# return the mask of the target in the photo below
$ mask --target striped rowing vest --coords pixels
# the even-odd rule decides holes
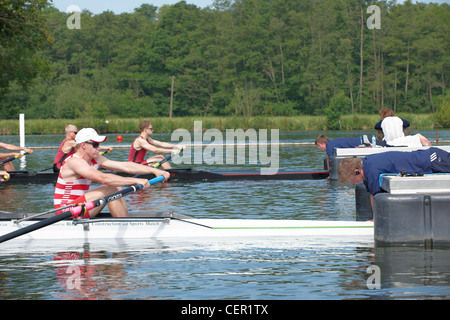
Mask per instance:
[[[66,182],[61,176],[61,170],[58,177],[55,188],[54,199],[54,208],[64,207],[65,205],[74,201],[88,192],[91,184],[91,180],[86,179],[82,177],[74,181],[70,182]],[[92,160],[92,164],[95,169],[98,169],[99,167],[98,163],[94,160]],[[73,157],[79,157],[75,154],[66,159],[62,164],[61,169],[68,160]]]

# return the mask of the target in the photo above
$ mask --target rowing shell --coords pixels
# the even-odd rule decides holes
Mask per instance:
[[[238,180],[310,180],[325,179],[329,177],[329,172],[321,171],[290,171],[278,172],[272,175],[266,174],[260,174],[259,172],[243,171],[209,171],[197,170],[189,168],[182,168],[178,169],[171,169],[167,170],[170,174],[170,181],[174,182],[179,181],[215,181]],[[41,172],[17,170],[18,171],[10,171],[10,179],[7,183],[55,183],[59,174],[51,172]],[[148,174],[150,175],[140,175],[141,178],[150,179],[154,178],[154,175]],[[115,173],[124,176],[132,176],[122,173]]]
[[[235,219],[199,219],[177,214],[164,214],[166,215],[142,216],[135,216],[127,218],[112,218],[104,215],[97,218],[74,220],[64,220],[46,227],[16,238],[19,239],[40,239],[44,240],[79,239],[87,240],[96,239],[135,239],[202,238],[235,238],[258,237],[290,237],[333,236],[346,237],[351,241],[353,236],[364,236],[373,237],[374,231],[373,222],[345,221],[279,220]],[[5,234],[37,222],[37,220],[29,220],[15,223],[13,218],[9,220],[3,219],[0,223],[0,234]]]

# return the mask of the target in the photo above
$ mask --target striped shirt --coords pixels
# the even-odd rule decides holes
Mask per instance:
[[[88,192],[91,184],[91,180],[81,177],[72,182],[68,182],[64,180],[61,176],[62,169],[58,177],[55,188],[54,199],[54,209],[59,208],[64,206],[74,201]],[[91,160],[92,165],[96,169],[100,168],[98,164],[95,160]],[[66,161],[73,157],[79,157],[75,154],[63,161],[62,167],[66,162]]]

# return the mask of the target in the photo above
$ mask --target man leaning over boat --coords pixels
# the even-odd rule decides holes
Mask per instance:
[[[54,205],[55,209],[66,206],[72,203],[83,203],[89,201],[93,201],[120,190],[122,186],[139,184],[148,189],[149,183],[147,179],[143,179],[131,177],[124,177],[99,171],[98,168],[132,174],[153,174],[157,176],[164,175],[165,181],[171,176],[168,172],[135,163],[110,160],[100,154],[99,151],[100,144],[106,140],[107,136],[100,136],[93,128],[85,128],[77,132],[75,140],[76,142],[75,153],[63,161],[55,188],[54,201]],[[108,203],[110,212],[113,217],[124,217],[128,216],[128,209],[124,199],[122,198]],[[83,216],[86,217],[92,217],[98,214],[105,206],[99,206]],[[103,185],[90,191],[89,189],[92,181],[102,184]]]
[[[450,173],[450,153],[436,147],[432,147],[428,149],[409,152],[396,151],[386,152],[378,154],[368,155],[364,159],[356,158],[347,158],[342,160],[338,168],[339,181],[342,183],[353,183],[357,184],[363,182],[367,190],[371,196],[371,204],[373,201],[373,196],[378,193],[382,192],[379,182],[380,175],[385,173],[398,174],[403,171],[412,174]]]

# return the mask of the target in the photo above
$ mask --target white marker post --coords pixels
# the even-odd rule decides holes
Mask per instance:
[[[20,143],[20,147],[24,148],[25,146],[25,125],[24,114],[20,114],[19,117],[19,127]],[[21,170],[24,170],[26,163],[25,156],[20,158],[20,166]],[[21,153],[24,153],[22,150]]]

